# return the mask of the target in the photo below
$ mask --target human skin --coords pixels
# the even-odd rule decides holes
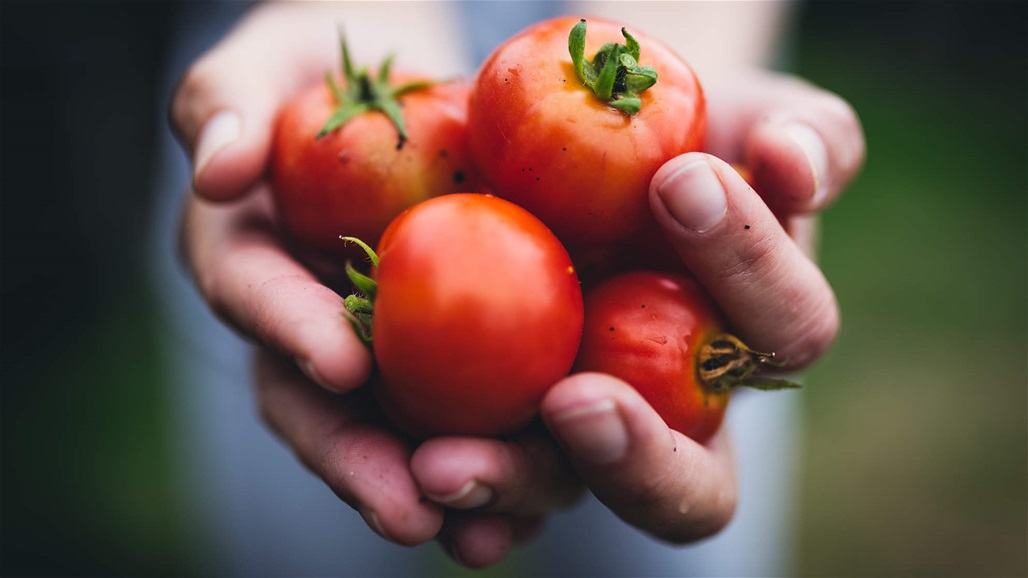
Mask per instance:
[[[481,568],[501,560],[513,543],[529,538],[548,513],[577,499],[586,487],[623,520],[664,540],[681,544],[713,534],[730,521],[735,505],[736,482],[729,441],[724,433],[702,446],[670,429],[628,384],[602,374],[575,374],[555,384],[541,404],[542,426],[505,441],[462,437],[435,438],[412,450],[368,402],[364,389],[373,364],[368,351],[339,316],[341,298],[330,281],[338,271],[287,252],[275,230],[268,186],[264,180],[274,111],[292,95],[336,65],[336,20],[344,22],[359,61],[376,62],[387,49],[400,53],[398,63],[441,77],[465,69],[451,3],[423,2],[401,12],[372,3],[312,3],[260,6],[186,72],[171,106],[172,126],[193,163],[193,189],[187,197],[180,244],[200,293],[219,316],[257,344],[257,392],[261,416],[311,470],[363,516],[371,529],[392,542],[411,545],[435,539],[461,564]],[[707,152],[676,156],[657,172],[650,185],[650,205],[667,241],[718,303],[739,336],[756,349],[776,352],[797,370],[818,358],[836,337],[839,310],[830,287],[812,259],[816,215],[829,206],[860,170],[865,145],[857,116],[841,98],[795,78],[761,71],[781,18],[779,3],[753,2],[729,13],[711,7],[725,3],[658,3],[670,11],[705,5],[711,12],[698,17],[649,10],[628,16],[621,3],[582,3],[581,12],[612,17],[666,39],[696,67],[708,98],[710,121]],[[377,44],[372,24],[387,15],[409,34]],[[752,165],[757,193],[728,163]],[[720,50],[718,44],[739,38],[752,39]],[[705,34],[731,25],[733,35]],[[442,517],[446,509],[463,511],[462,515]],[[391,483],[376,483],[385,472]]]

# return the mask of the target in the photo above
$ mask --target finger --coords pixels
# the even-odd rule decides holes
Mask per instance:
[[[340,70],[339,30],[344,27],[353,62],[360,65],[385,58],[387,49],[402,52],[397,59],[398,67],[441,78],[467,69],[461,50],[463,39],[452,8],[445,3],[415,3],[399,11],[387,3],[364,2],[330,3],[286,3],[261,3],[226,38],[190,67],[180,82],[169,111],[173,128],[193,162],[193,183],[198,194],[210,200],[225,200],[239,197],[264,171],[269,156],[275,115],[280,106],[304,87],[321,82],[327,72]],[[380,23],[388,20],[394,30],[405,30],[400,46],[384,46]]]
[[[474,569],[483,569],[502,561],[514,546],[523,543],[538,534],[543,522],[541,516],[524,518],[448,510],[443,528],[438,537],[440,544],[450,557],[463,566]]]
[[[372,365],[371,355],[343,315],[344,308],[341,296],[322,284],[283,249],[273,231],[269,194],[266,188],[259,189],[243,201],[231,205],[210,203],[191,196],[188,202],[182,233],[183,251],[203,296],[216,313],[244,334],[294,359],[312,380],[333,391],[350,391],[368,380]]]
[[[281,104],[301,87],[314,81],[330,63],[332,40],[319,26],[307,26],[308,32],[300,35],[286,33],[299,17],[291,7],[271,5],[256,9],[220,43],[194,63],[182,77],[173,97],[169,113],[172,127],[192,161],[194,190],[209,200],[227,200],[237,197],[247,190],[263,172],[269,155],[275,114]],[[325,41],[319,46],[314,44],[313,38]]]
[[[520,515],[540,514],[560,506],[568,505],[583,494],[583,486],[562,454],[545,432],[535,430],[508,441],[490,438],[444,437],[429,439],[418,448],[412,457],[411,470],[423,493],[434,502],[456,509],[479,509],[489,512]]]
[[[553,435],[564,445],[577,471],[595,496],[625,521],[659,538],[676,543],[686,543],[714,534],[726,525],[735,511],[736,487],[731,457],[724,439],[718,435],[705,447],[668,428],[648,403],[629,384],[604,374],[584,373],[572,376],[557,384],[547,395],[542,404],[542,416]]]
[[[837,95],[794,77],[755,71],[729,78],[715,78],[704,85],[708,96],[710,126],[708,152],[726,160],[742,163],[750,169],[755,188],[777,214],[790,214],[817,212],[825,209],[856,176],[865,159],[865,142],[861,124],[851,105]]]
[[[765,351],[773,351],[793,368],[810,363],[829,347],[838,330],[839,315],[834,293],[820,270],[791,239],[775,216],[742,177],[725,162],[704,153],[690,153],[676,158],[660,168],[651,182],[651,203],[656,219],[684,263],[717,302],[740,337],[752,347]]]
[[[323,480],[341,499],[356,509],[371,528],[385,539],[404,545],[421,544],[435,537],[443,524],[442,508],[424,500],[408,469],[411,450],[396,434],[378,425],[374,406],[365,390],[343,396],[335,396],[313,386],[286,361],[262,349],[258,356],[256,371],[257,395],[260,413],[267,424],[290,446],[302,463]]]
[[[451,510],[447,512],[443,529],[439,536],[440,545],[455,561],[463,566],[474,569],[482,569],[497,563],[507,556],[514,542],[514,528],[511,520],[505,516],[469,513]]]

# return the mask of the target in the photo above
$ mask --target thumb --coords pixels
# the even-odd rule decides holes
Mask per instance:
[[[717,302],[741,337],[753,347],[777,353],[793,367],[804,366],[818,357],[829,347],[838,330],[839,315],[834,293],[822,273],[786,232],[760,197],[729,165],[714,157],[700,153],[690,153],[673,159],[658,171],[651,182],[651,205],[665,235],[684,263]]]
[[[262,175],[269,157],[275,114],[282,103],[303,86],[316,80],[331,63],[331,28],[321,31],[327,34],[304,35],[290,34],[289,30],[298,24],[294,11],[271,5],[256,9],[246,17],[217,45],[192,64],[180,80],[172,99],[169,112],[171,127],[192,162],[192,179],[195,191],[207,200],[222,201],[238,197]]]
[[[608,375],[596,373],[578,373],[556,384],[544,398],[541,409],[542,418],[553,435],[566,450],[575,470],[597,498],[626,522],[660,539],[674,543],[688,543],[712,535],[728,524],[735,511],[737,490],[733,459],[725,437],[717,434],[706,447],[669,428],[652,407],[628,384]]]

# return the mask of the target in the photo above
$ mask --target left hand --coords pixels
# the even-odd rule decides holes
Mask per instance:
[[[651,201],[655,216],[683,262],[719,303],[739,336],[756,349],[775,351],[794,369],[810,364],[830,346],[839,327],[838,307],[831,288],[812,258],[814,251],[814,220],[854,179],[864,160],[864,140],[858,117],[842,98],[795,78],[754,71],[705,85],[710,107],[709,153],[689,153],[670,160],[651,180]],[[578,374],[558,382],[544,398],[540,413],[548,431],[531,431],[510,440],[446,437],[427,441],[413,453],[411,470],[417,483],[432,501],[465,514],[450,518],[440,538],[448,552],[467,566],[483,567],[501,560],[515,541],[549,509],[567,503],[586,486],[624,521],[661,539],[681,544],[716,533],[728,523],[735,509],[736,483],[729,442],[724,431],[703,446],[670,429],[629,384],[602,374]],[[726,161],[742,163],[751,168],[756,192]]]

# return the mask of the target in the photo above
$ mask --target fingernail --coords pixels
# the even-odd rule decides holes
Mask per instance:
[[[598,465],[610,464],[624,456],[628,447],[628,437],[626,428],[618,412],[615,402],[609,398],[586,406],[570,409],[555,415],[554,420],[558,435],[571,452],[580,458]]]
[[[493,496],[493,490],[489,487],[479,483],[474,480],[469,480],[464,486],[452,494],[441,496],[437,496],[428,494],[428,497],[437,503],[451,507],[463,509],[469,509],[483,506],[489,502]]]
[[[718,224],[727,212],[727,200],[724,188],[720,180],[709,163],[705,161],[696,161],[671,174],[659,187],[658,194],[673,218],[686,228],[701,233],[706,231]]]
[[[805,123],[791,122],[782,128],[789,137],[803,152],[812,173],[814,182],[814,189],[811,200],[813,204],[818,205],[827,193],[828,157],[827,148],[819,133]]]
[[[194,176],[200,175],[213,156],[225,147],[238,139],[241,133],[241,120],[238,114],[231,110],[225,110],[217,113],[209,119],[202,129],[198,139],[194,159]]]
[[[392,541],[392,539],[385,531],[378,516],[374,511],[368,510],[358,510],[358,512],[370,528],[384,539]]]
[[[307,377],[325,389],[330,391],[337,392],[337,390],[329,386],[325,380],[320,375],[316,369],[312,361],[308,360],[298,359],[296,361],[298,366]]]

